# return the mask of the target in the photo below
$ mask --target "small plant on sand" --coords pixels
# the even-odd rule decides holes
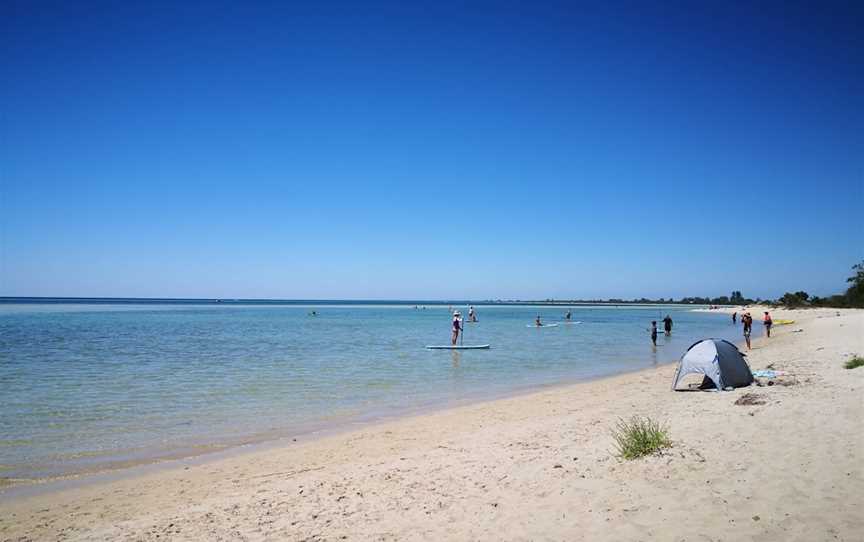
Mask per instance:
[[[618,453],[622,458],[630,460],[655,453],[665,448],[671,447],[672,443],[668,435],[668,429],[660,423],[652,420],[648,417],[634,416],[629,420],[619,420],[617,427],[611,431]]]
[[[864,357],[856,355],[846,362],[844,366],[847,369],[852,369],[864,366]]]

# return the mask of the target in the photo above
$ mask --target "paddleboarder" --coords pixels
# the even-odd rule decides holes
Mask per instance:
[[[537,315],[536,319],[535,320],[535,326],[540,327],[542,327],[543,324],[542,323],[540,315]]]
[[[470,306],[469,309],[468,318],[470,322],[475,323],[477,322],[477,319],[475,310],[473,306]]]
[[[571,321],[571,312],[572,311],[568,310],[565,315],[565,319],[567,322]]]
[[[462,330],[462,321],[460,312],[458,310],[453,313],[451,345],[456,346],[459,335]]]

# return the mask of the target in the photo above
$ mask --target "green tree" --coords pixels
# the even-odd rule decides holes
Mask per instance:
[[[864,259],[861,263],[855,264],[851,269],[856,273],[847,279],[847,283],[852,284],[847,290],[845,296],[849,305],[856,307],[864,307]]]
[[[808,305],[809,294],[803,291],[797,291],[799,292],[792,293],[788,292],[783,295],[779,300],[780,303],[788,307],[799,307],[803,306]]]

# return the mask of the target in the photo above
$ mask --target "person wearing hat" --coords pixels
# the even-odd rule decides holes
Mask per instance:
[[[462,330],[462,323],[461,314],[458,310],[453,313],[452,330],[452,334],[451,343],[454,347],[456,345],[458,340],[459,334]]]

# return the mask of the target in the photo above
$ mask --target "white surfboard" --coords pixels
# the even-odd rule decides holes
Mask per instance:
[[[549,324],[543,324],[539,326],[535,324],[527,324],[526,327],[531,328],[543,328],[556,327],[560,324],[556,323],[551,323]]]
[[[429,349],[436,349],[459,350],[490,349],[489,343],[484,345],[427,345],[426,348]]]
[[[565,325],[569,325],[582,324],[582,322],[580,321],[565,321],[564,323]]]

